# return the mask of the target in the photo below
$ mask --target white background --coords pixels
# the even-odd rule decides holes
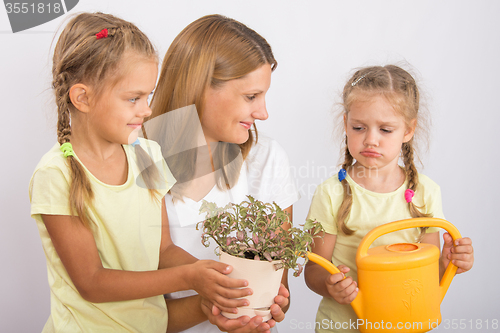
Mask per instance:
[[[500,124],[498,92],[500,79],[500,1],[326,1],[238,1],[232,0],[166,1],[81,0],[72,11],[104,11],[120,16],[135,23],[152,39],[162,57],[175,36],[189,23],[205,14],[220,13],[239,20],[263,35],[272,46],[279,65],[272,77],[272,85],[267,98],[269,119],[258,124],[260,131],[278,140],[288,153],[303,197],[295,206],[294,218],[299,224],[304,220],[315,186],[338,171],[339,141],[332,134],[335,122],[332,112],[342,87],[352,68],[366,65],[407,62],[412,65],[420,81],[433,122],[428,152],[421,155],[425,168],[420,170],[441,185],[445,216],[466,236],[472,237],[476,260],[473,270],[454,279],[441,307],[444,322],[439,331],[443,330],[455,320],[466,325],[464,332],[484,332],[493,319],[500,319],[500,301],[498,245],[499,224],[497,211],[499,178],[496,168],[499,160],[498,136],[494,129]],[[0,6],[0,78],[2,138],[0,218],[1,222],[0,241],[0,332],[40,332],[50,312],[45,259],[36,226],[29,213],[28,184],[32,173],[41,156],[55,143],[56,115],[50,87],[50,47],[55,32],[63,19],[58,19],[27,31],[12,34],[5,9]],[[284,322],[279,325],[279,332],[309,332],[302,328],[313,323],[320,298],[306,288],[302,277],[290,277],[291,307]]]

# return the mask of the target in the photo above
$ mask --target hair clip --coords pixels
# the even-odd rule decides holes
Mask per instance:
[[[354,86],[367,75],[365,74],[361,76],[352,83],[351,82],[351,86]]]
[[[67,156],[72,156],[74,157],[75,155],[70,142],[65,142],[67,143],[63,143],[60,147],[61,152],[62,151],[65,158],[69,157]]]
[[[137,145],[140,145],[140,142],[138,137],[132,144],[131,142],[131,146],[134,147]]]
[[[338,178],[341,183],[346,177],[346,170],[342,168],[342,169],[339,170],[338,174]]]
[[[408,203],[412,202],[412,199],[415,193],[413,190],[409,189],[407,189],[404,194],[405,195],[405,199],[407,203]]]
[[[96,39],[98,40],[99,39],[108,37],[108,30],[105,28],[103,29],[98,33],[94,35],[96,35]]]

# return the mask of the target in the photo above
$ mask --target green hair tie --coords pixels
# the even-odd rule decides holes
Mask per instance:
[[[74,157],[75,155],[70,142],[66,142],[60,146],[60,149],[63,153],[64,157],[72,156]]]

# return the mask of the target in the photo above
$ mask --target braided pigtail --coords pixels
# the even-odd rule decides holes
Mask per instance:
[[[69,201],[70,211],[72,215],[77,215],[85,226],[89,227],[91,222],[87,207],[91,205],[94,197],[90,182],[82,166],[74,156],[67,156],[67,163],[71,173],[71,178],[69,194]],[[69,89],[66,72],[56,74],[53,83],[53,88],[55,92],[58,113],[57,132],[58,141],[60,145],[70,142],[71,133],[69,101]]]
[[[408,189],[416,193],[419,184],[418,177],[418,173],[414,163],[414,157],[413,144],[411,139],[410,141],[403,143],[402,148],[403,159],[405,171],[408,182]],[[412,200],[407,200],[410,213],[413,218],[426,217],[431,217],[433,214],[427,214],[420,211],[425,208],[425,205],[420,207],[415,205]],[[420,241],[427,229],[427,227],[422,227],[419,239]]]
[[[343,187],[343,199],[338,211],[337,216],[337,228],[347,235],[352,235],[355,231],[351,229],[345,224],[351,210],[353,200],[352,197],[352,190],[346,178],[340,180]],[[347,171],[352,165],[354,160],[348,149],[347,144],[347,136],[345,139],[345,156],[344,161],[341,168]]]

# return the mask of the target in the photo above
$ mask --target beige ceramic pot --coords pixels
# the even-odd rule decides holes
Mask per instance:
[[[271,320],[270,307],[274,302],[275,297],[278,293],[283,273],[282,263],[279,261],[270,262],[266,260],[255,260],[236,257],[222,252],[220,258],[221,262],[231,265],[233,269],[229,276],[232,278],[248,280],[248,287],[253,290],[253,294],[249,296],[245,297],[251,304],[245,307],[240,307],[237,314],[222,312],[225,317],[232,319],[237,318],[241,316],[246,315],[252,318],[257,315],[262,316],[264,321]]]

